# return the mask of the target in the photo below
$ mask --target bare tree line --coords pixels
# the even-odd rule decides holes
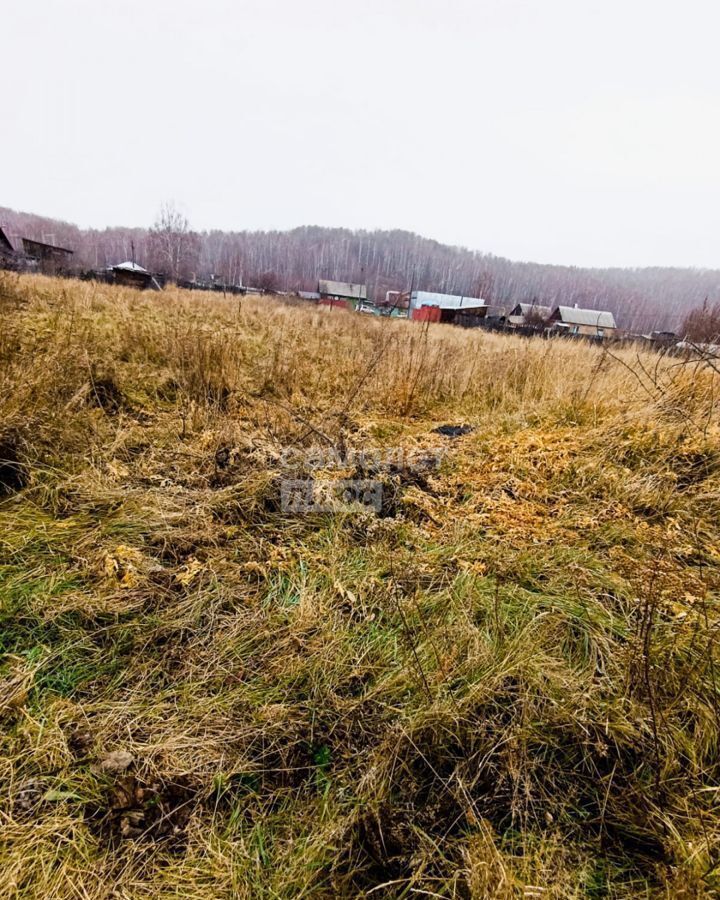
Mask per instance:
[[[41,240],[52,234],[54,242],[74,249],[76,264],[85,269],[99,269],[129,259],[133,250],[138,263],[175,278],[206,278],[212,274],[226,283],[266,286],[288,291],[316,289],[319,277],[367,283],[370,296],[380,300],[388,290],[416,288],[483,297],[495,305],[508,307],[518,302],[610,309],[624,328],[635,330],[679,328],[688,313],[704,304],[720,304],[720,271],[676,268],[588,269],[514,261],[458,247],[453,247],[404,231],[362,231],[306,226],[287,231],[193,232],[185,217],[168,204],[151,228],[80,229],[69,223],[0,208],[0,222],[8,225],[11,231]]]

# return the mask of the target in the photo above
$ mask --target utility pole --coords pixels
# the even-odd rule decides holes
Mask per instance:
[[[411,276],[410,289],[408,303],[408,320],[410,317],[412,299],[412,295],[414,288],[416,269],[414,265]]]

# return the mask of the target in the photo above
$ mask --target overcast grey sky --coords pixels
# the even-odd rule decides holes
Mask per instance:
[[[583,265],[690,265],[720,267],[720,4],[713,0],[213,0],[0,0],[3,89],[0,150],[0,204],[94,226],[150,224],[162,200],[176,199],[196,228],[283,229],[302,224],[397,228],[513,258]]]

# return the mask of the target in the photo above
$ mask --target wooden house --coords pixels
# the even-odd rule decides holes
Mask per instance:
[[[607,311],[574,307],[558,306],[552,313],[548,321],[552,328],[569,334],[591,336],[601,338],[613,336],[617,329],[613,314]]]
[[[0,226],[0,268],[8,268],[12,269],[17,268],[19,257],[16,247],[6,227]]]
[[[25,255],[33,261],[38,271],[48,275],[56,275],[69,270],[71,264],[74,251],[66,248],[27,238],[22,238],[22,244]]]

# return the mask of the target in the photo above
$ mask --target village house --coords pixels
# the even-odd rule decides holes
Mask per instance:
[[[533,303],[518,303],[510,312],[507,320],[509,324],[517,327],[532,326],[544,323],[548,320],[552,312],[552,308],[548,306],[544,306]]]
[[[25,271],[38,271],[44,274],[53,275],[61,274],[69,270],[74,251],[69,249],[29,238],[12,235],[7,225],[0,227],[0,268],[6,268]]]
[[[6,227],[0,226],[0,268],[16,268],[18,263],[18,254],[14,243]]]
[[[562,306],[557,306],[549,317],[548,324],[556,330],[569,334],[590,336],[602,338],[613,336],[616,330],[616,325],[613,314],[608,311]]]
[[[57,275],[69,269],[74,251],[55,245],[27,238],[22,238],[22,244],[25,255],[31,260],[39,271],[47,275]]]
[[[353,308],[359,303],[367,300],[367,287],[363,285],[327,280],[320,280],[318,290],[321,305],[344,308]]]

